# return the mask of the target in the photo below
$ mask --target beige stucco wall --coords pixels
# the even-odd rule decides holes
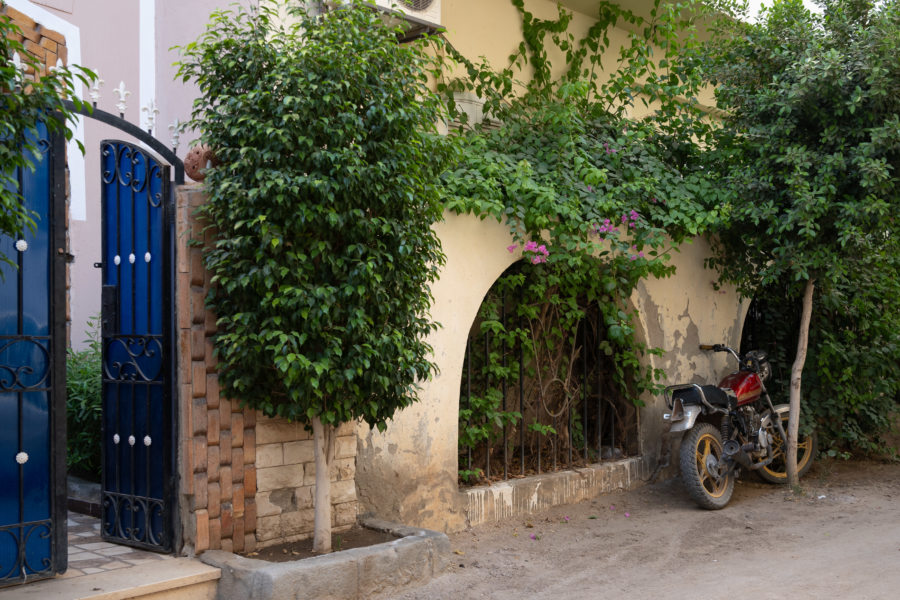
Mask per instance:
[[[431,316],[443,326],[430,339],[441,374],[423,384],[418,403],[396,415],[384,434],[361,426],[357,470],[357,485],[361,513],[370,513],[399,522],[447,531],[458,530],[468,524],[467,501],[457,486],[457,436],[460,382],[467,336],[482,299],[493,283],[517,257],[505,252],[512,240],[505,225],[447,213],[445,221],[436,227],[448,259],[433,290],[435,301]],[[737,294],[732,288],[712,289],[716,274],[702,267],[710,246],[700,238],[671,257],[677,273],[672,278],[642,282],[630,300],[640,316],[636,326],[639,338],[665,351],[663,357],[648,356],[648,365],[665,370],[671,383],[683,380],[712,380],[726,370],[723,357],[702,356],[696,346],[702,341],[738,344],[743,313]],[[504,68],[522,39],[521,18],[509,0],[442,0],[442,20],[448,41],[465,56],[473,60],[483,57],[496,68]],[[646,405],[638,415],[641,454],[656,461],[662,430],[663,400],[647,395],[641,399]],[[587,0],[563,0],[562,5],[575,11],[570,29],[578,38],[595,22],[590,15],[597,5]],[[538,19],[555,19],[558,13],[557,0],[526,0],[524,7]],[[614,28],[609,35],[612,49],[626,43],[628,32]],[[548,57],[558,74],[565,64],[561,52],[550,48]],[[638,0],[626,6],[645,17],[651,2]],[[603,68],[611,69],[619,54],[612,51]],[[639,102],[632,116],[646,111]]]
[[[509,66],[509,57],[517,48],[522,40],[521,16],[510,0],[442,0],[442,25],[446,30],[443,36],[464,56],[473,62],[483,58],[496,70]],[[598,3],[593,0],[525,0],[524,7],[538,20],[556,20],[559,14],[558,5],[571,12],[573,16],[569,29],[577,41],[581,39],[596,21]],[[610,73],[614,69],[619,58],[618,49],[627,43],[629,34],[622,23],[617,27],[611,28],[608,32],[611,51],[602,58],[603,72]],[[547,59],[552,66],[553,77],[561,76],[566,66],[564,53],[553,45],[548,35],[546,39]],[[618,4],[647,20],[654,0],[631,0]],[[652,110],[638,100],[628,113],[636,118],[644,116]],[[711,89],[704,89],[699,98],[701,106],[713,107],[714,101]],[[517,75],[517,80],[526,81],[531,77],[532,67],[527,67],[525,71]],[[590,63],[586,62],[584,67],[591,68]],[[461,68],[456,74],[463,75]]]
[[[432,290],[434,298],[432,316],[442,327],[428,339],[435,352],[434,359],[441,372],[430,381],[423,383],[419,402],[397,414],[384,434],[361,425],[357,470],[357,486],[361,513],[373,513],[399,522],[440,530],[455,530],[462,526],[465,518],[463,501],[457,490],[457,433],[459,386],[468,332],[483,298],[492,284],[516,258],[504,248],[512,243],[508,229],[495,221],[448,214],[444,222],[435,226],[447,259]]]
[[[512,240],[507,227],[494,221],[446,213],[444,221],[436,226],[447,260],[433,289],[434,301],[432,316],[442,327],[429,338],[440,374],[422,385],[419,402],[395,415],[384,434],[360,427],[356,477],[360,512],[408,524],[446,531],[460,530],[469,523],[466,498],[457,485],[457,453],[459,394],[467,336],[484,295],[504,270],[518,258],[505,250]],[[743,310],[734,288],[712,289],[717,276],[702,265],[710,250],[707,241],[698,238],[671,257],[677,271],[670,279],[643,281],[630,299],[640,318],[636,324],[639,338],[665,351],[662,357],[649,357],[651,366],[664,369],[671,383],[688,380],[713,381],[727,369],[722,356],[712,357],[698,351],[699,342],[739,344]],[[661,398],[645,395],[639,417],[641,454],[653,462],[659,451],[664,403]]]
[[[631,298],[645,336],[644,340],[649,346],[662,349],[664,355],[648,357],[650,366],[663,370],[667,377],[663,383],[667,385],[683,382],[714,383],[736,366],[725,354],[699,351],[699,344],[723,343],[739,348],[743,323],[749,303],[742,302],[735,288],[729,285],[718,285],[717,273],[704,267],[704,260],[712,254],[706,238],[696,238],[690,242],[682,245],[679,252],[673,254],[670,264],[676,267],[676,274],[670,278],[645,280],[639,284]],[[655,457],[659,455],[663,429],[662,414],[666,408],[662,398],[645,397],[646,406],[641,410],[641,449],[643,454]]]

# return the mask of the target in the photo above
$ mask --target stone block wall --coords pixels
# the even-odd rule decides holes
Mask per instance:
[[[300,424],[278,419],[261,418],[257,422],[257,472],[258,476],[257,507],[257,540],[260,547],[307,538],[313,535],[314,514],[313,509],[315,475],[314,448],[311,434]],[[355,482],[357,440],[355,424],[345,424],[336,431],[335,452],[331,475],[332,523],[335,533],[348,529],[356,522],[358,510]]]
[[[18,41],[22,42],[26,50],[40,60],[43,64],[42,74],[48,69],[57,65],[57,60],[67,65],[67,48],[64,36],[57,32],[46,28],[21,12],[5,4],[0,3],[0,14],[4,14],[21,29],[22,34],[14,36]],[[34,78],[34,74],[29,70],[25,74]]]
[[[314,449],[311,435],[301,424],[267,418],[220,395],[212,339],[216,327],[214,314],[207,312],[204,305],[210,279],[203,266],[201,252],[189,240],[212,240],[194,215],[205,199],[201,186],[183,186],[176,192],[176,299],[179,365],[179,379],[181,507],[185,553],[199,553],[211,548],[247,554],[257,548],[313,537],[314,528]],[[348,529],[357,521],[358,507],[355,484],[357,441],[355,422],[338,428],[332,474],[332,515],[335,532]]]

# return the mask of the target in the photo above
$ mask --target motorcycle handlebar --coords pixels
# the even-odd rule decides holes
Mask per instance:
[[[705,350],[705,351],[709,350],[718,351],[727,351],[728,347],[724,345],[720,344],[716,344],[712,345],[708,344],[701,344],[699,347],[700,350]]]
[[[741,357],[735,350],[728,346],[723,344],[715,344],[711,345],[707,344],[702,344],[698,346],[700,350],[711,350],[717,352],[727,352],[734,356],[741,363]]]

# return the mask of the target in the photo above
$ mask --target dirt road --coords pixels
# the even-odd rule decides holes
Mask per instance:
[[[730,597],[762,599],[900,599],[900,464],[843,462],[819,464],[803,479],[805,498],[795,499],[783,488],[753,481],[739,481],[729,507],[712,513],[694,507],[678,480],[669,480],[631,492],[602,496],[593,501],[562,507],[528,518],[484,526],[450,536],[455,560],[451,572],[417,589],[381,598],[402,600],[523,599],[568,600],[610,598],[720,599]]]

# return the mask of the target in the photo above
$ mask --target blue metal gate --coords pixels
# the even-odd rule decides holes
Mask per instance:
[[[19,192],[26,208],[32,211],[37,225],[34,232],[27,230],[16,239],[0,234],[0,251],[17,266],[0,263],[0,485],[0,585],[24,582],[64,572],[67,566],[65,484],[65,258],[64,212],[65,208],[64,139],[61,134],[49,135],[45,125],[38,123],[38,146],[42,152],[34,170],[17,169],[15,175]]]
[[[148,150],[127,142],[107,140],[101,144],[103,239],[103,275],[101,336],[103,341],[103,418],[102,535],[106,540],[161,551],[173,551],[175,434],[172,404],[172,327],[173,213],[169,167]]]

